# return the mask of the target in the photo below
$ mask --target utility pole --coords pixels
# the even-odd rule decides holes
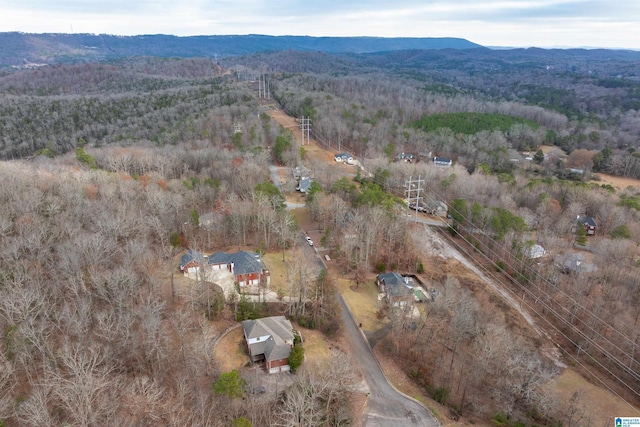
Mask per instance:
[[[417,222],[418,215],[418,211],[419,203],[421,199],[420,193],[421,189],[421,185],[425,181],[419,176],[417,180],[412,180],[412,177],[410,176],[409,180],[405,182],[406,191],[407,197],[407,214],[409,209],[409,205],[413,203],[415,211],[415,219]],[[415,196],[412,195],[415,193]]]
[[[260,98],[270,99],[270,93],[269,84],[265,76],[261,74],[258,78],[259,99]]]
[[[303,145],[310,145],[310,132],[311,122],[309,117],[304,118],[306,117],[303,116],[300,120],[300,128],[302,136],[302,145]],[[305,140],[306,140],[306,144],[305,144]]]

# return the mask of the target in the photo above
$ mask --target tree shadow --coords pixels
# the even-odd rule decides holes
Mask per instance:
[[[372,331],[364,331],[367,340],[372,348],[376,346],[378,342],[387,336],[392,329],[392,323],[390,322],[384,326],[376,330]]]

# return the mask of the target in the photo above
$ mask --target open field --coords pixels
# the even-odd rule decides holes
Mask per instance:
[[[598,178],[591,181],[600,184],[609,184],[617,190],[621,190],[626,189],[629,187],[633,187],[635,191],[640,191],[640,180],[632,178],[615,176],[602,173],[599,173],[595,175]]]
[[[579,397],[577,401],[577,406],[587,414],[591,419],[590,425],[598,427],[603,426],[613,425],[613,418],[617,416],[640,416],[640,410],[630,406],[612,393],[587,381],[573,369],[565,369],[563,373],[555,378],[545,386],[545,391],[557,398],[568,402],[575,392]]]

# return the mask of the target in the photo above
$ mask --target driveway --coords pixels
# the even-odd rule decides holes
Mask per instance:
[[[390,385],[366,340],[350,313],[341,295],[337,294],[337,298],[341,309],[346,335],[349,341],[355,359],[360,367],[369,390],[370,395],[363,414],[362,423],[363,427],[401,427],[406,426],[435,427],[439,425],[430,412],[418,402],[402,394]]]

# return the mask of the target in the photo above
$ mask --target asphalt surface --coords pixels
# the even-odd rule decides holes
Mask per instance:
[[[363,413],[362,422],[362,427],[439,427],[438,423],[433,416],[423,405],[399,392],[391,386],[384,374],[364,335],[356,323],[341,295],[337,294],[338,302],[341,308],[345,333],[350,343],[353,355],[359,366],[369,390],[369,396]],[[302,245],[308,247],[302,252],[309,258],[314,259],[319,268],[327,268],[315,247],[310,247],[304,238],[306,234],[301,232],[300,237],[303,241]],[[278,173],[279,167],[272,164],[269,168],[272,182],[284,193]],[[417,217],[414,221],[431,225],[443,226],[443,223]]]
[[[363,427],[401,427],[406,426],[435,427],[439,425],[430,412],[418,402],[400,393],[390,385],[383,373],[379,364],[367,342],[365,337],[351,315],[341,295],[337,294],[337,298],[341,308],[345,333],[350,343],[354,358],[359,364],[370,394],[363,414],[362,423]]]

